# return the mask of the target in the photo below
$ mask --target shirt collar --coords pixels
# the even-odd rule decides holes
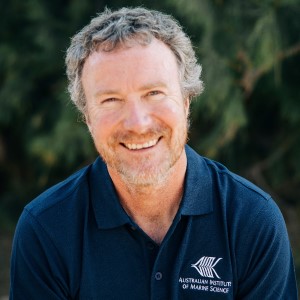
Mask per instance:
[[[91,200],[98,228],[107,229],[118,227],[131,222],[131,220],[122,207],[120,203],[115,189],[105,164],[99,156],[96,161],[92,164],[89,179]],[[201,215],[210,213],[213,211],[212,200],[212,180],[206,163],[204,159],[188,146],[186,146],[185,149],[187,157],[187,167],[183,197],[179,213],[182,215]]]
[[[112,181],[109,175],[106,165],[99,156],[96,161],[92,165],[89,177],[90,188],[91,202],[93,207],[96,220],[98,228],[105,229],[109,229],[121,226],[127,223],[130,223],[130,218],[123,209],[120,203],[115,189]]]
[[[211,174],[206,163],[205,159],[195,152],[193,149],[186,145],[185,149],[187,157],[187,169],[186,173],[184,191],[180,212],[183,215],[202,215],[211,213],[213,210],[213,201],[212,197],[213,193],[212,188],[212,181]]]

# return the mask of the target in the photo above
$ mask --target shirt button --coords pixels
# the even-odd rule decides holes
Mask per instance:
[[[160,280],[162,279],[162,273],[161,272],[157,272],[155,275],[155,279],[159,281]]]
[[[147,245],[147,246],[149,250],[153,250],[155,247],[153,243],[149,242]]]

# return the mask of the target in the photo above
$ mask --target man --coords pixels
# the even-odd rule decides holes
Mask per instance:
[[[201,69],[197,63],[190,41],[181,28],[170,16],[140,8],[130,9],[125,8],[114,12],[107,10],[94,19],[73,38],[66,59],[71,98],[83,114],[100,156],[95,162],[44,193],[26,206],[17,226],[13,247],[11,275],[11,299],[296,299],[296,286],[291,252],[283,218],[270,196],[242,178],[230,172],[223,166],[200,156],[186,145],[190,99],[202,92]]]

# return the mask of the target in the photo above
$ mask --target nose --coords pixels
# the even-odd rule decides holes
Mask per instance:
[[[134,132],[141,134],[146,132],[149,130],[152,121],[150,109],[148,105],[141,100],[139,99],[130,99],[132,100],[126,102],[125,112],[123,125],[126,130]]]

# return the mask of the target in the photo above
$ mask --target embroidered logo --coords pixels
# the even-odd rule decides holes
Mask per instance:
[[[214,275],[218,278],[220,279],[220,278],[214,268],[217,264],[222,258],[215,259],[217,258],[215,257],[211,257],[203,256],[194,264],[191,265],[191,267],[194,267],[202,277],[211,278],[215,278]]]

